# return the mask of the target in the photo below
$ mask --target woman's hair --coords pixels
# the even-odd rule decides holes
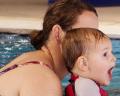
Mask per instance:
[[[98,42],[102,40],[108,39],[108,38],[104,33],[97,29],[91,28],[77,28],[66,32],[65,38],[63,39],[62,46],[63,58],[64,56],[66,66],[69,72],[71,72],[72,69],[78,57],[83,55],[83,56],[87,53],[89,53],[90,49],[94,47],[95,49],[96,47],[96,45],[100,43]]]
[[[94,7],[89,4],[85,2],[82,2],[85,0],[57,0],[59,1],[55,3],[49,7],[45,15],[43,23],[43,30],[39,32],[36,36],[37,37],[32,38],[31,44],[32,43],[36,49],[40,49],[45,43],[48,39],[53,26],[56,24],[60,25],[63,30],[66,31],[72,28],[72,25],[76,23],[77,20],[79,15],[80,15],[85,11],[90,11],[94,13],[95,13],[96,17],[97,15],[97,13]]]

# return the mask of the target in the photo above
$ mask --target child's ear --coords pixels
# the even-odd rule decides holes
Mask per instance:
[[[78,70],[80,70],[86,72],[88,71],[88,62],[86,57],[84,56],[80,56],[79,58],[78,56],[77,63]]]

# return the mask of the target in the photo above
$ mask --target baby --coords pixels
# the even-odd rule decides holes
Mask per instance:
[[[66,64],[68,71],[72,73],[70,81],[70,83],[66,88],[66,96],[108,96],[108,94],[104,89],[100,88],[101,84],[103,86],[109,85],[110,82],[112,78],[112,71],[115,66],[116,59],[114,55],[112,53],[112,45],[110,40],[109,37],[104,34],[104,33],[97,29],[89,28],[76,28],[78,29],[73,29],[67,32],[65,37],[63,41],[63,54]]]

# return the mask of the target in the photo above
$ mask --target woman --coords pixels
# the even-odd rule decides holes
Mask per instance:
[[[90,5],[83,2],[79,0],[59,0],[59,1],[50,6],[44,18],[43,27],[43,31],[39,32],[38,34],[33,36],[32,43],[35,47],[35,48],[39,50],[35,51],[26,53],[18,57],[0,70],[0,95],[3,96],[52,96],[62,96],[62,90],[61,86],[60,79],[63,79],[64,75],[68,72],[67,71],[65,67],[63,58],[61,50],[61,43],[66,31],[73,28],[84,27],[88,27],[97,28],[98,26],[98,20],[96,10]]]

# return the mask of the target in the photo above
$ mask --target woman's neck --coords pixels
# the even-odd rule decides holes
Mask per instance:
[[[59,46],[55,44],[51,44],[43,46],[44,50],[46,50],[46,55],[47,53],[50,59],[51,64],[52,62],[51,66],[53,67],[53,71],[58,75],[60,79],[64,79],[63,78],[67,72],[64,62],[63,57],[61,53],[61,50]]]

